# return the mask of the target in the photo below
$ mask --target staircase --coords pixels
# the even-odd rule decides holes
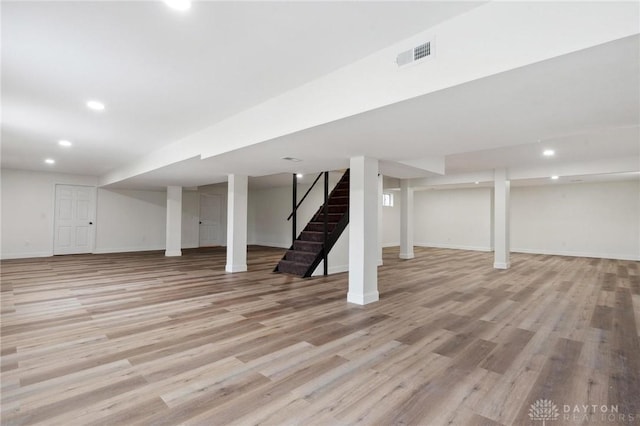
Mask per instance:
[[[310,277],[313,272],[324,258],[324,233],[325,217],[323,204],[296,239],[293,244],[273,271],[291,274],[303,277]],[[333,190],[329,195],[327,205],[328,212],[327,217],[327,241],[326,254],[330,251],[348,224],[349,220],[349,170],[347,170]]]

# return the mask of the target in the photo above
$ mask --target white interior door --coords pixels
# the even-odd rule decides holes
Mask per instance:
[[[200,194],[200,216],[199,235],[200,247],[206,246],[221,245],[223,232],[222,226],[223,204],[224,199],[222,195],[214,194]]]
[[[55,194],[54,245],[54,254],[72,254],[89,253],[93,252],[95,233],[94,217],[95,211],[95,188],[86,186],[56,185]]]

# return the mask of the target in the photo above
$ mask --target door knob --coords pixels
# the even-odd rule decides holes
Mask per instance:
[[[93,225],[93,222],[89,222],[89,225]]]
[[[202,224],[202,221],[199,221],[199,224]]]

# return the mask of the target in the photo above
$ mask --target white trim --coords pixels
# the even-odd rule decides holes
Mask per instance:
[[[282,243],[264,242],[250,242],[252,243],[248,243],[248,245],[257,245],[261,246],[278,248],[289,249],[291,246],[291,244]]]
[[[394,242],[392,243],[382,243],[382,247],[384,248],[395,247],[399,247],[400,245],[400,243],[398,242]]]
[[[40,252],[18,253],[10,253],[2,254],[1,260],[20,259],[24,259],[42,257],[52,257],[54,252],[50,251],[48,252]]]
[[[497,269],[508,269],[510,268],[510,264],[508,261],[507,263],[501,262],[495,262],[494,264],[494,268]]]
[[[360,305],[364,305],[375,302],[379,300],[379,291],[374,291],[376,292],[372,292],[365,294],[354,294],[349,292],[347,296],[347,302]]]
[[[415,254],[413,253],[400,253],[399,256],[400,259],[407,260],[413,259],[415,258]]]
[[[414,243],[414,246],[423,247],[439,248],[456,249],[463,250],[478,251],[489,252],[494,251],[490,247],[480,246],[469,246],[452,244],[432,243]]]
[[[330,275],[340,273],[348,272],[348,264],[345,265],[329,266],[328,271],[327,270],[329,276]],[[323,276],[323,270],[322,265],[323,265],[322,261],[321,261],[312,274],[312,277]]]
[[[177,257],[182,256],[182,251],[180,250],[165,250],[165,257]]]
[[[238,265],[228,265],[228,263],[225,267],[225,271],[229,273],[244,272],[246,272],[248,269],[246,264]]]
[[[158,251],[165,250],[165,245],[160,245],[162,246],[134,247],[107,248],[100,248],[93,251],[93,254],[101,254],[122,253],[133,252],[154,251]]]
[[[348,264],[344,264],[346,265],[329,266],[328,269],[328,273],[329,275],[334,274],[348,272],[349,269]]]
[[[602,253],[584,252],[562,251],[532,249],[511,249],[512,254],[513,253],[537,254],[576,257],[599,258],[606,259],[619,260],[640,261],[640,254],[636,256],[623,254]]]

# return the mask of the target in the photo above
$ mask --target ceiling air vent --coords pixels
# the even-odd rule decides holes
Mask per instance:
[[[402,52],[397,56],[396,60],[397,66],[402,66],[410,64],[431,56],[432,52],[431,46],[431,42],[429,41],[413,48],[409,50]]]

